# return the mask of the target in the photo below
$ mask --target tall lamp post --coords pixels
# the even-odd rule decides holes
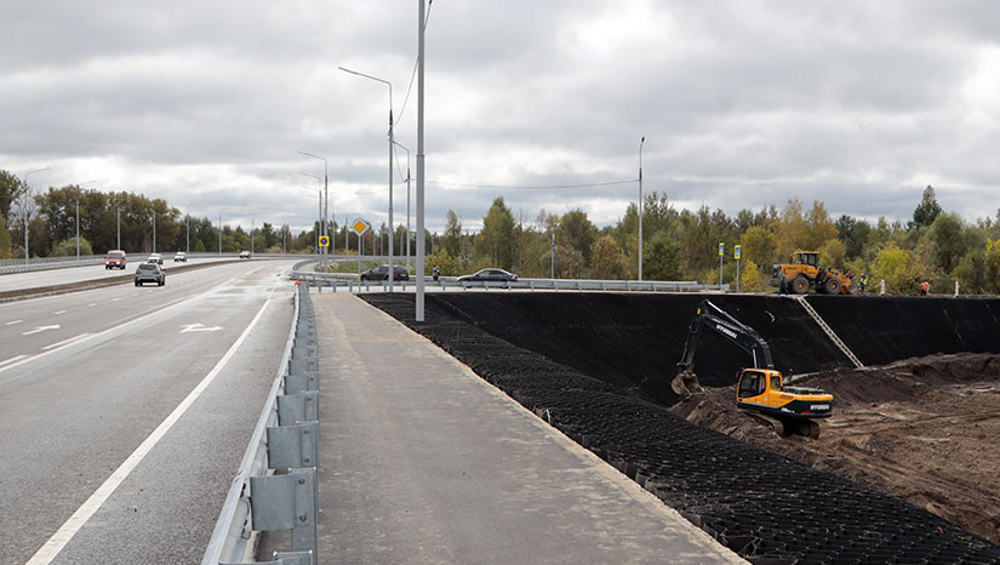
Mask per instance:
[[[388,86],[389,92],[388,136],[389,144],[389,196],[388,219],[390,234],[394,231],[393,216],[393,153],[394,149],[393,126],[392,86],[390,82],[386,80],[359,72],[340,66],[339,69],[345,72],[375,81],[379,82]],[[393,237],[389,236],[388,252],[389,262],[388,276],[389,292],[393,291],[394,268],[393,245]]]
[[[641,139],[639,147],[639,175],[638,179],[639,187],[638,216],[638,280],[643,281],[643,231],[642,227],[643,217],[642,209],[643,205],[642,198],[642,150],[645,140],[644,135]]]
[[[321,225],[321,235],[326,235],[327,225],[327,215],[329,211],[328,184],[328,166],[327,159],[311,153],[301,151],[297,151],[297,153],[324,161],[324,204]],[[323,272],[328,273],[328,257],[326,247],[322,247],[322,256]]]
[[[322,186],[320,185],[318,192],[318,221],[316,237],[316,251],[318,255],[320,253],[319,238],[321,234],[323,221],[323,207]],[[311,177],[317,180],[318,184],[322,182],[322,179],[318,176],[307,173],[301,172],[298,174]],[[334,249],[335,251],[335,244]]]
[[[31,170],[23,174],[24,192],[22,205],[24,218],[24,234],[25,242],[24,246],[25,256],[25,263],[28,263],[29,259],[29,250],[28,227],[30,216],[28,208],[29,205],[28,200],[30,191],[27,179],[29,175],[51,169],[51,167],[47,167]]]
[[[415,322],[424,322],[424,287],[425,247],[424,224],[424,178],[425,174],[424,135],[424,50],[426,21],[425,14],[425,0],[418,0],[418,71],[417,104],[417,147],[416,166],[417,170],[416,205],[417,257],[416,275],[417,279],[415,303]]]
[[[410,150],[398,142],[394,142],[395,146],[404,150],[407,155],[406,183],[407,197],[406,212],[407,216],[406,223],[406,239],[405,250],[407,258],[407,268],[409,268],[411,252],[410,247],[411,232],[410,229],[410,184],[411,180],[410,157]]]

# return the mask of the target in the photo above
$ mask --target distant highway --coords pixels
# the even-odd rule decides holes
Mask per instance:
[[[291,320],[291,283],[277,275],[296,261],[235,262],[166,276],[167,285],[136,288],[129,282],[105,288],[0,304],[0,557],[6,563],[48,563],[190,563],[200,561],[230,483],[276,371]],[[70,269],[44,273],[68,282],[75,276]],[[103,266],[89,268],[105,274]]]

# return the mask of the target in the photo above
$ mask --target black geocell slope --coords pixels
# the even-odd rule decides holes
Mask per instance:
[[[985,297],[937,297],[817,296],[807,298],[811,305],[865,365],[882,365],[896,360],[939,353],[971,352],[976,353],[1000,353],[1000,299]]]
[[[519,321],[523,339],[569,341],[545,324],[532,330],[530,320],[554,319],[586,308],[607,316],[610,310],[597,295],[576,294],[538,295],[529,301],[514,294],[427,295],[425,323],[413,322],[413,294],[372,294],[362,297],[422,334],[471,367],[479,375],[629,476],[735,552],[757,564],[898,563],[1000,563],[1000,548],[958,526],[896,498],[831,474],[813,469],[678,418],[663,407],[638,397],[636,386],[627,388],[589,376],[578,370],[485,331],[499,320]],[[625,325],[642,325],[642,317],[659,315],[669,308],[660,296],[636,296],[623,301],[621,296],[611,296],[610,302],[639,309]],[[589,356],[606,345],[602,341],[573,344],[576,355]],[[478,326],[463,319],[470,313],[478,314]],[[680,309],[695,297],[678,296]],[[597,365],[610,363],[606,353],[600,353]],[[469,303],[481,297],[486,305],[473,308]],[[587,332],[579,327],[569,334],[583,337]],[[643,298],[656,299],[647,307]],[[468,310],[458,310],[454,301]],[[768,308],[776,303],[763,300]],[[632,363],[627,357],[618,364]]]
[[[776,367],[786,373],[799,373],[850,365],[849,361],[819,330],[815,322],[798,303],[785,297],[612,293],[478,293],[428,294],[427,298],[455,318],[476,326],[513,344],[536,352],[600,380],[628,388],[641,397],[672,405],[678,398],[668,386],[675,375],[691,321],[701,300],[707,298],[742,322],[754,328],[771,346]],[[703,385],[723,386],[734,384],[739,369],[753,365],[752,357],[715,332],[705,329],[694,368]]]

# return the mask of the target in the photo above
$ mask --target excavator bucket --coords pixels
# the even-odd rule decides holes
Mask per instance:
[[[698,379],[694,372],[690,370],[686,370],[679,373],[671,382],[671,389],[677,394],[683,396],[702,393],[705,391],[700,384]]]

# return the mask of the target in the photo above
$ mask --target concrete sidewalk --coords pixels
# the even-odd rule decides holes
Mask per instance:
[[[312,294],[318,322],[321,379],[319,563],[448,563],[517,564],[540,563],[746,563],[626,477],[555,430],[421,336],[349,293]]]

